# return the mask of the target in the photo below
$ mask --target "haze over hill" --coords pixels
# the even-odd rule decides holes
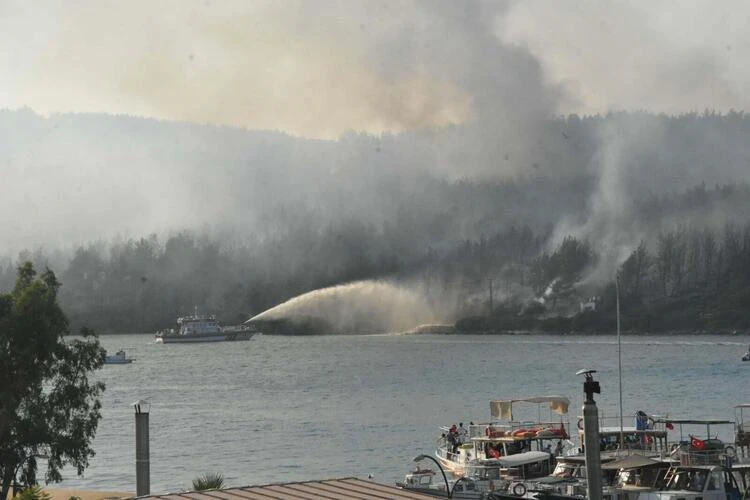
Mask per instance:
[[[154,323],[199,303],[233,318],[256,313],[300,293],[353,280],[386,278],[412,282],[436,294],[425,269],[453,256],[465,245],[527,233],[518,263],[555,250],[569,236],[589,243],[596,257],[578,279],[583,283],[604,283],[643,240],[653,249],[660,236],[676,227],[722,232],[727,223],[746,225],[747,201],[741,194],[750,178],[749,120],[738,109],[746,108],[750,75],[740,56],[750,39],[740,22],[746,3],[716,8],[700,2],[675,12],[668,4],[634,3],[603,6],[581,0],[572,7],[543,2],[333,2],[256,2],[249,4],[164,1],[162,8],[173,16],[145,16],[153,8],[147,2],[82,4],[77,6],[6,4],[0,22],[0,39],[14,56],[0,63],[0,135],[0,212],[10,215],[0,229],[0,254],[7,256],[4,283],[20,250],[28,249],[58,270],[67,270],[67,285],[90,283],[90,264],[101,280],[68,300],[71,307],[93,310],[102,304],[83,305],[107,282],[109,302],[143,309],[143,294],[124,282],[172,288],[199,274],[194,292],[178,293],[151,315]],[[474,255],[478,269],[442,271],[436,308],[449,319],[487,289],[483,283],[467,291],[463,282],[512,275],[510,260],[491,264]],[[140,247],[142,254],[116,271],[114,262]],[[220,255],[223,268],[209,270],[212,255]],[[266,296],[256,296],[255,283],[263,283]],[[512,282],[525,286],[524,272]],[[80,255],[106,262],[94,265]],[[740,186],[728,195],[725,186]]]

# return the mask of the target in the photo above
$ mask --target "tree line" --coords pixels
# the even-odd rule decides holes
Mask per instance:
[[[661,231],[650,240],[642,240],[607,278],[592,281],[587,279],[600,260],[596,247],[588,239],[568,236],[555,243],[552,229],[536,231],[527,225],[514,225],[491,235],[465,239],[450,246],[419,245],[422,234],[410,238],[407,229],[413,222],[393,221],[380,227],[352,220],[319,228],[311,225],[253,245],[235,247],[199,234],[180,232],[162,241],[158,236],[78,247],[59,273],[64,284],[59,297],[73,325],[91,325],[101,332],[148,332],[171,325],[177,316],[192,312],[194,307],[216,314],[224,323],[239,323],[262,311],[299,294],[322,287],[364,279],[417,280],[435,303],[455,311],[454,317],[498,317],[491,329],[538,328],[575,329],[570,319],[581,315],[581,304],[596,299],[594,316],[613,313],[612,282],[618,275],[622,308],[634,317],[630,327],[649,331],[675,328],[696,330],[748,328],[746,287],[750,282],[750,223],[728,223],[718,229],[681,224]],[[13,285],[16,263],[8,259],[0,269],[0,284],[7,290]],[[40,251],[22,253],[19,259],[35,261],[37,267],[49,264],[50,256]],[[725,200],[739,189],[709,188],[705,199]],[[671,197],[671,201],[659,200],[660,211],[670,203],[685,204],[681,197]],[[590,328],[601,326],[590,316]],[[693,189],[683,196],[696,200]],[[557,323],[544,318],[560,318]]]

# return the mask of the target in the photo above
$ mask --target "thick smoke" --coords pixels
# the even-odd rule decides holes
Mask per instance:
[[[750,13],[750,5],[741,1],[722,2],[720,6],[709,0],[698,0],[678,5],[668,2],[633,1],[604,3],[593,0],[577,0],[573,2],[552,2],[544,0],[514,1],[504,20],[503,41],[524,44],[541,60],[550,79],[563,84],[576,99],[564,101],[562,111],[593,114],[613,109],[644,110],[674,114],[711,109],[723,112],[750,108],[750,95],[747,91],[750,71],[743,56],[750,47],[750,35],[743,22]]]
[[[724,7],[731,17],[705,5],[672,12],[648,2],[602,6],[598,3],[412,1],[408,2],[216,2],[167,0],[159,5],[170,16],[153,16],[150,1],[51,5],[2,4],[0,40],[16,62],[0,68],[0,107],[29,107],[50,117],[42,118],[32,112],[0,112],[0,213],[23,213],[0,226],[0,255],[41,246],[51,248],[200,227],[226,244],[237,238],[277,246],[282,264],[292,270],[322,234],[349,242],[359,253],[367,253],[366,239],[390,223],[389,234],[404,234],[403,245],[444,246],[492,232],[511,219],[557,224],[552,244],[571,234],[590,240],[601,257],[593,278],[605,280],[639,240],[659,233],[659,221],[643,221],[638,204],[644,196],[676,192],[703,182],[710,185],[747,179],[750,154],[741,127],[729,127],[737,136],[702,134],[709,128],[669,130],[660,117],[643,114],[608,117],[596,134],[581,134],[553,119],[560,112],[599,112],[622,108],[673,112],[746,106],[748,70],[741,57],[750,37],[739,27],[746,4]],[[509,190],[492,191],[495,180],[512,178],[540,187],[533,204],[503,203]],[[557,177],[592,183],[594,193],[582,196],[585,210],[561,211],[566,183],[555,192]],[[462,206],[452,187],[462,178],[486,181],[488,189]],[[123,113],[192,124],[99,115],[53,114],[61,111]],[[692,219],[707,225],[722,225],[727,215],[711,213]],[[685,30],[671,29],[674,18],[684,22]],[[283,241],[305,242],[290,249]],[[430,215],[442,223],[430,227]]]
[[[149,2],[77,4],[63,11],[19,10],[17,23],[22,26],[28,16],[62,16],[68,28],[53,33],[49,45],[30,41],[37,52],[20,75],[21,100],[39,111],[115,111],[177,120],[279,130],[307,137],[338,138],[334,141],[295,140],[282,134],[247,134],[237,130],[147,122],[120,117],[114,128],[104,115],[53,115],[44,121],[26,112],[0,123],[6,141],[0,147],[4,173],[0,200],[4,213],[22,205],[29,205],[23,226],[4,225],[2,254],[40,246],[51,248],[90,241],[192,228],[273,238],[273,234],[259,234],[276,226],[283,232],[306,216],[321,221],[344,216],[381,223],[409,192],[436,181],[479,175],[508,176],[531,165],[539,127],[555,112],[559,92],[545,83],[539,62],[521,47],[503,45],[497,36],[504,11],[500,3],[438,1],[434,2],[339,2],[322,6],[316,2],[219,3],[211,2],[168,2],[163,9],[174,14],[157,18],[140,14],[153,8]],[[346,130],[403,134],[374,136],[368,141]]]

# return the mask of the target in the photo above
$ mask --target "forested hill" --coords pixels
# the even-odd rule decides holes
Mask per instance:
[[[102,115],[56,115],[46,118],[27,111],[0,111],[0,159],[5,183],[25,188],[3,190],[1,289],[11,288],[18,263],[27,259],[53,267],[62,280],[61,299],[75,329],[85,323],[100,331],[154,331],[195,307],[216,313],[224,322],[240,321],[299,294],[319,288],[359,280],[383,279],[414,288],[434,307],[434,321],[458,322],[462,331],[500,331],[524,329],[587,331],[612,330],[613,278],[620,271],[623,302],[631,328],[643,331],[750,329],[750,216],[750,120],[741,113],[670,116],[633,113],[549,119],[530,148],[520,149],[497,138],[493,155],[473,154],[472,128],[460,127],[376,137],[352,133],[336,141],[305,140],[270,131],[252,131]],[[33,185],[34,199],[28,199],[28,181],[42,173],[45,181]],[[582,304],[594,296],[597,310],[579,314]]]

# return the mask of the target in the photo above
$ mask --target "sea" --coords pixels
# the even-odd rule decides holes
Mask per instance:
[[[575,373],[582,369],[593,369],[602,391],[595,399],[602,417],[619,416],[620,400],[628,426],[637,410],[674,419],[716,419],[735,421],[735,405],[750,402],[748,384],[750,364],[741,361],[750,337],[723,335],[678,336],[626,335],[575,336],[567,335],[404,335],[258,336],[249,341],[185,345],[153,344],[153,334],[101,335],[102,345],[111,353],[123,348],[136,361],[127,365],[106,365],[94,375],[106,383],[101,419],[93,445],[96,455],[80,478],[71,466],[64,469],[63,487],[135,492],[135,417],[132,402],[145,399],[149,404],[151,494],[189,490],[193,479],[206,473],[222,473],[226,486],[237,486],[354,477],[392,484],[413,467],[413,457],[434,452],[441,425],[489,421],[491,400],[562,394],[572,400],[568,420],[575,427],[583,402],[583,378]],[[516,419],[537,418],[542,407],[517,405]],[[731,440],[732,425],[711,426],[711,434]],[[691,430],[676,426],[669,438],[676,440]],[[526,418],[521,411],[535,412]]]

